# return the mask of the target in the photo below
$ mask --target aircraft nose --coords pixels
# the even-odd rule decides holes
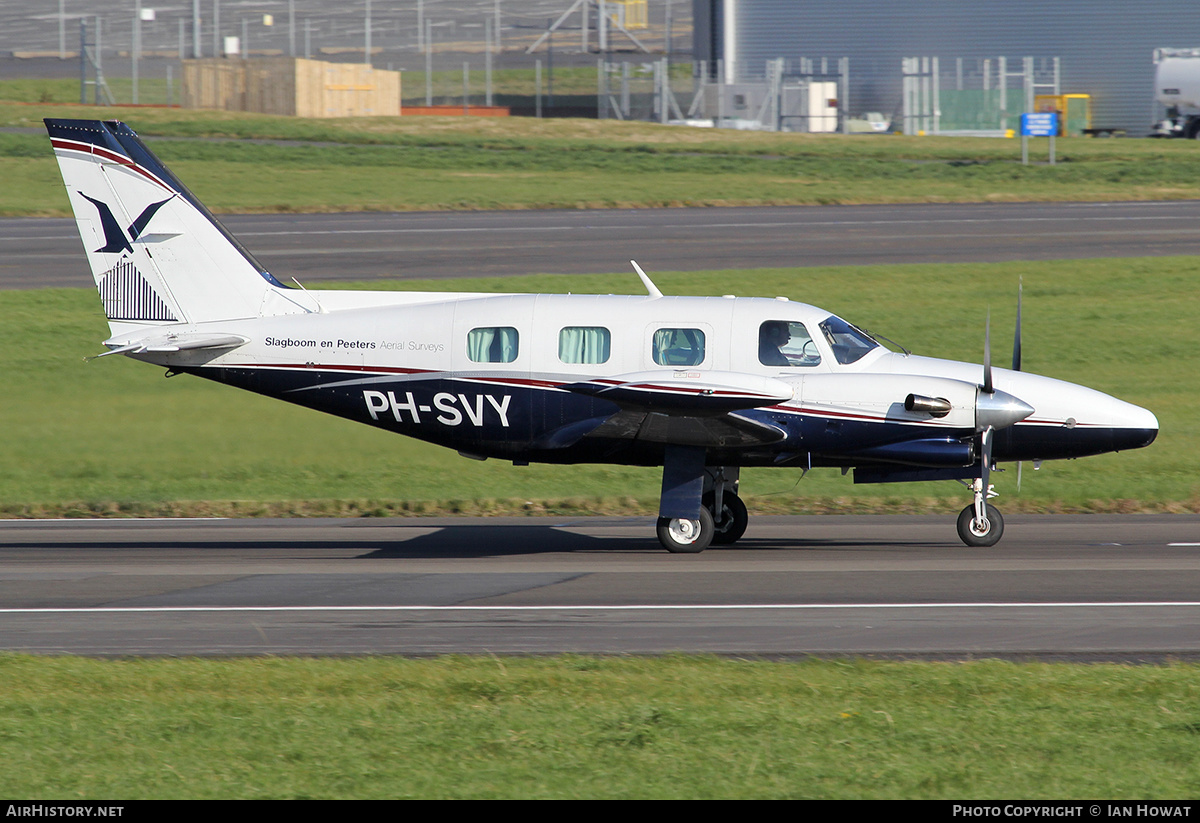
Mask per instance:
[[[1121,402],[1119,411],[1120,425],[1114,431],[1114,446],[1117,451],[1144,447],[1150,445],[1156,438],[1159,431],[1159,423],[1155,415],[1148,410],[1131,404]]]

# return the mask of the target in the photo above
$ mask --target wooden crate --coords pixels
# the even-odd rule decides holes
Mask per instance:
[[[399,72],[379,70],[363,64],[345,64],[292,58],[225,59],[210,58],[183,61],[183,104],[185,108],[204,108],[298,116],[312,118],[362,116],[395,116],[400,114],[401,79]]]

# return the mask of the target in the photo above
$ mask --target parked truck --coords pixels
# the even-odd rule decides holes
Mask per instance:
[[[1200,48],[1186,49],[1159,48],[1154,50],[1155,76],[1155,92],[1157,101],[1167,107],[1166,118],[1153,125],[1152,137],[1183,137],[1189,139],[1200,139]]]

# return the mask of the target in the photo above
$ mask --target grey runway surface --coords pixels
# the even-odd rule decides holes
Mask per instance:
[[[375,213],[318,215],[228,215],[220,219],[282,281],[295,277],[302,282],[559,273],[627,272],[632,258],[648,271],[732,269],[829,265],[1013,261],[1200,254],[1200,201],[1137,203],[982,204],[501,212]],[[0,289],[92,285],[74,222],[68,219],[0,219]],[[627,279],[613,283],[615,292],[633,287]]]
[[[711,549],[700,555],[670,555],[657,547],[650,518],[181,521],[0,521],[0,648],[14,651],[114,655],[549,653],[658,653],[672,650],[755,655],[1023,656],[1136,660],[1200,654],[1200,516],[1011,516],[1003,543],[991,550],[972,550],[957,543],[951,517],[761,517],[735,548]]]

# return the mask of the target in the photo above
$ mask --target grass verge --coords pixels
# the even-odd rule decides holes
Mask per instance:
[[[814,661],[776,663],[706,658],[395,659],[101,660],[0,656],[0,756],[5,764],[0,789],[8,797],[117,798],[899,798],[1145,799],[1193,797],[1199,784],[1200,668],[1189,663],[1150,667],[979,662],[941,663]]]
[[[415,117],[314,120],[212,111],[0,103],[0,126],[40,128],[42,117],[120,118],[130,123],[215,212],[249,212],[563,208],[933,202],[1191,199],[1200,197],[1200,157],[1186,141],[1058,139],[1059,164],[1021,166],[1018,141],[999,139],[781,134],[673,127],[637,122],[511,118]],[[69,215],[69,208],[46,137],[35,134],[0,134],[0,215]]]

